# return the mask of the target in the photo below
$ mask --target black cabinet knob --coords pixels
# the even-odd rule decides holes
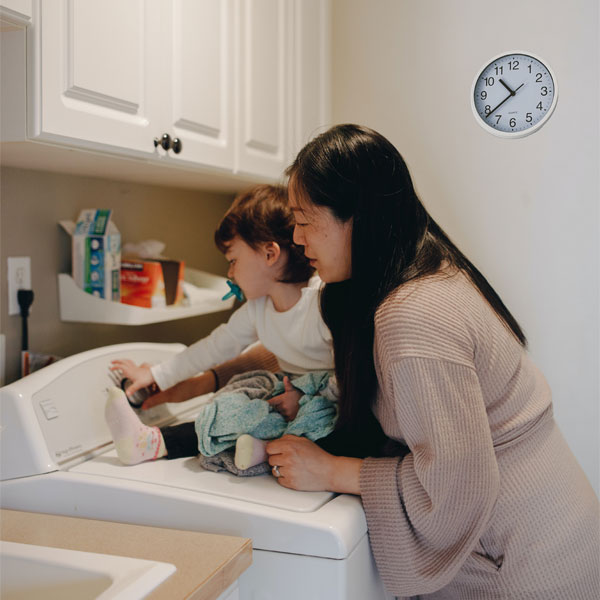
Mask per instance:
[[[179,154],[182,149],[182,141],[178,138],[174,138],[173,141],[168,133],[164,133],[161,138],[154,138],[154,146],[156,149],[159,145],[166,151],[172,149],[175,154]]]
[[[168,133],[164,133],[162,137],[160,138],[155,138],[154,141],[154,146],[155,148],[159,146],[160,145],[163,149],[167,151],[170,149],[171,145],[171,138]]]

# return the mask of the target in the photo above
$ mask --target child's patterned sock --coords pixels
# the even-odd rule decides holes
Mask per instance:
[[[234,461],[236,467],[241,470],[245,470],[268,460],[268,456],[265,449],[267,441],[255,438],[247,434],[243,434],[236,440],[236,447]]]
[[[124,464],[131,465],[146,461],[152,460],[166,456],[167,452],[161,432],[157,427],[150,427],[143,424],[131,407],[122,389],[115,387],[109,390],[107,403],[105,409],[105,418],[114,441],[116,450],[119,458]]]

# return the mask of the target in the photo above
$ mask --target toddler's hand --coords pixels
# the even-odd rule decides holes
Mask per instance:
[[[110,370],[115,371],[117,370],[121,372],[123,377],[129,379],[131,382],[126,391],[128,395],[133,395],[136,391],[149,386],[155,383],[149,364],[145,363],[138,366],[132,361],[128,359],[118,359],[111,362]]]
[[[300,390],[296,389],[290,382],[288,377],[286,375],[283,380],[285,392],[268,400],[269,404],[277,411],[288,421],[294,420],[299,410],[299,401],[303,394]]]

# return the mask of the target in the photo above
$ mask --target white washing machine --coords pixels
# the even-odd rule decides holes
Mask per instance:
[[[183,349],[183,345],[138,343],[103,347],[71,356],[0,389],[0,505],[5,508],[247,537],[253,541],[253,563],[240,580],[240,597],[245,600],[369,600],[390,599],[380,579],[369,547],[365,517],[359,497],[322,492],[299,492],[280,487],[271,475],[245,478],[202,470],[196,458],[155,461],[124,467],[117,458],[104,417],[107,388],[113,385],[108,369],[111,360],[123,356],[138,362],[155,363]],[[182,403],[165,405],[140,413],[146,423],[159,426],[192,419],[200,404],[211,400],[209,395]]]

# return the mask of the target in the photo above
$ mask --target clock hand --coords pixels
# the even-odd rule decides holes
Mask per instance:
[[[493,113],[503,104],[509,99],[516,94],[516,93],[524,84],[523,82],[517,89],[512,92],[502,101],[487,114],[486,117],[487,119]]]
[[[495,107],[491,110],[489,112],[486,116],[486,120],[490,116],[503,104],[509,99],[511,98],[513,94],[509,94],[508,96]]]
[[[501,79],[499,79],[500,83],[510,92],[511,96],[514,96],[515,92]]]

